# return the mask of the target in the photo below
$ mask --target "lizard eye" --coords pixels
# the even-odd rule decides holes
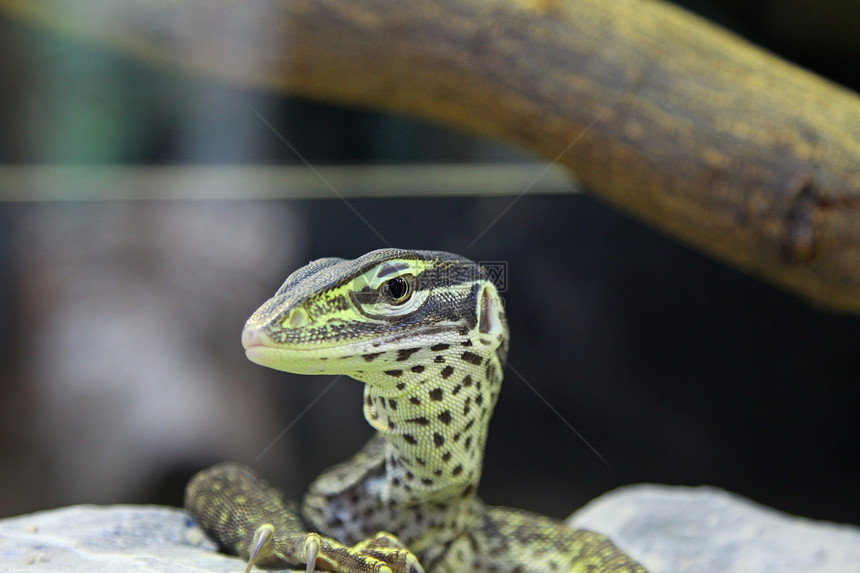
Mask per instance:
[[[382,286],[382,292],[388,303],[398,305],[404,303],[409,299],[412,293],[412,284],[405,276],[399,276],[386,281]]]

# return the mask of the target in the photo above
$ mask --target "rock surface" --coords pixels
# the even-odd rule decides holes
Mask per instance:
[[[570,525],[603,532],[653,572],[714,573],[730,572],[743,573],[860,573],[860,527],[813,520],[789,515],[715,487],[684,487],[641,484],[622,488],[608,493],[587,504],[568,519]]]
[[[214,545],[182,510],[168,507],[123,505],[107,506],[78,505],[0,520],[0,571],[19,573],[64,572],[113,573],[163,572],[170,573],[210,572],[241,573],[245,565],[237,559],[217,553]]]
[[[571,516],[569,523],[606,533],[654,573],[717,573],[860,572],[860,527],[821,522],[789,516],[718,489],[636,485],[616,490],[596,499]],[[243,572],[243,561],[219,554],[182,510],[155,506],[74,506],[0,520],[0,571],[22,573],[81,571],[100,573],[137,572]]]

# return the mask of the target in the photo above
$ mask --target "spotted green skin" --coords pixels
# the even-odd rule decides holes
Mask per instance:
[[[254,551],[254,533],[269,528],[275,534],[254,559],[258,563],[282,561],[294,566],[307,563],[309,539],[321,549],[309,558],[319,567],[344,573],[367,571],[403,573],[425,570],[435,572],[597,572],[629,573],[646,571],[602,534],[570,528],[558,521],[519,510],[486,506],[475,494],[480,477],[489,419],[498,396],[508,344],[508,332],[502,301],[482,268],[470,260],[449,253],[389,249],[374,251],[354,260],[320,259],[293,273],[276,294],[250,317],[243,332],[243,344],[251,361],[288,372],[344,374],[365,383],[364,416],[377,433],[353,458],[324,472],[311,486],[299,510],[247,468],[227,463],[200,472],[187,487],[186,506],[194,518],[227,549],[246,556]]]

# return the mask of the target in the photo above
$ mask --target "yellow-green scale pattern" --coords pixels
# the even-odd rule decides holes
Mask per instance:
[[[507,323],[499,294],[480,266],[457,255],[439,252],[384,249],[353,260],[320,259],[299,270],[247,321],[242,340],[251,361],[290,372],[346,374],[364,383],[364,416],[377,433],[355,457],[324,472],[311,486],[299,511],[250,470],[229,463],[199,473],[188,486],[185,504],[198,522],[226,548],[262,563],[279,559],[293,565],[307,563],[343,573],[370,571],[402,573],[467,571],[488,572],[576,572],[639,573],[645,570],[601,534],[568,528],[559,521],[518,510],[488,507],[476,496],[490,416],[499,394],[508,341]]]

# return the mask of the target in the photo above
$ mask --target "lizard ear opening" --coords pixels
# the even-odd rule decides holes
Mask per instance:
[[[485,285],[482,290],[479,296],[479,303],[477,307],[479,331],[481,334],[493,336],[500,333],[503,327],[501,316],[501,300],[492,285]]]

